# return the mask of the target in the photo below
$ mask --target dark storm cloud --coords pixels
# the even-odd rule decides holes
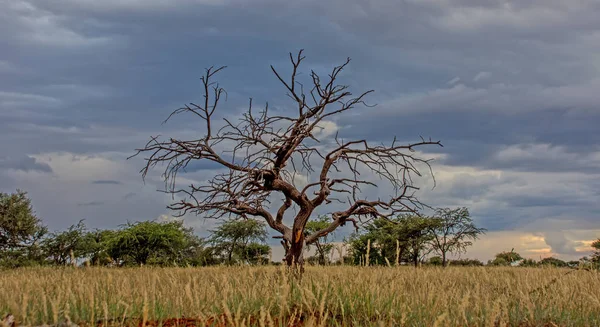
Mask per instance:
[[[221,168],[222,168],[222,166],[212,161],[191,161],[185,168],[185,172],[194,172],[202,170],[215,170]]]

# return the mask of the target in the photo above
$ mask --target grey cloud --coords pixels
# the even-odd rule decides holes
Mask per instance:
[[[186,166],[185,171],[188,172],[195,172],[201,170],[214,170],[221,169],[223,166],[219,164],[212,161],[204,160],[196,160],[191,162]]]
[[[394,136],[406,141],[417,141],[419,136],[429,137],[443,142],[444,148],[422,148],[423,150],[446,153],[447,157],[439,161],[445,164],[474,166],[491,169],[505,169],[527,171],[582,171],[593,172],[597,171],[598,161],[595,157],[600,141],[600,134],[595,132],[600,121],[600,114],[570,114],[568,110],[547,110],[543,112],[509,114],[501,111],[485,112],[478,111],[468,112],[458,112],[451,108],[447,111],[434,113],[428,110],[411,114],[398,111],[394,114],[388,113],[378,116],[377,107],[372,109],[370,114],[365,113],[354,117],[344,119],[344,125],[351,126],[341,130],[340,134],[346,137],[354,136],[383,141],[388,141]],[[378,128],[362,128],[362,126],[377,126]],[[514,157],[508,157],[509,151],[514,153]]]
[[[85,207],[88,206],[100,206],[105,204],[105,202],[103,201],[90,201],[92,202],[79,203],[76,205]]]
[[[584,244],[580,241],[575,241],[567,238],[564,232],[559,231],[555,232],[545,232],[543,233],[545,241],[551,248],[553,252],[560,254],[567,255],[580,255],[582,254],[575,249],[578,247],[582,247]]]
[[[548,208],[555,207],[575,207],[581,205],[589,205],[589,199],[583,199],[577,196],[570,194],[550,194],[546,195],[542,194],[517,194],[501,198],[499,199],[507,202],[510,207],[516,208],[539,207],[544,207]]]
[[[127,200],[132,198],[137,195],[137,194],[133,192],[130,192],[128,193],[123,196],[123,200]]]
[[[114,180],[94,180],[96,181],[92,181],[92,184],[97,184],[114,185],[121,185],[122,183],[122,182]]]
[[[47,164],[42,162],[38,162],[35,158],[30,156],[25,155],[18,157],[14,158],[8,157],[9,158],[0,159],[0,168],[9,169],[19,170],[27,172],[34,171],[42,172],[47,173],[52,173],[51,167]]]

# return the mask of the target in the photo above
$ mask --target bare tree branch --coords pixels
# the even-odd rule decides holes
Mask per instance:
[[[415,154],[415,148],[428,145],[442,146],[439,141],[425,140],[400,146],[394,138],[389,145],[374,145],[365,140],[342,141],[337,134],[331,143],[319,132],[326,120],[362,105],[368,106],[364,100],[371,90],[353,96],[348,86],[336,83],[341,73],[350,62],[349,57],[342,65],[334,67],[327,77],[323,78],[313,71],[309,74],[309,82],[304,84],[299,81],[299,67],[305,58],[301,49],[296,56],[290,53],[291,75],[287,78],[271,65],[272,70],[298,108],[296,115],[275,115],[270,112],[268,102],[262,109],[256,109],[251,98],[246,112],[237,120],[227,118],[215,123],[213,116],[228,94],[212,78],[225,67],[207,69],[201,80],[203,88],[203,104],[190,103],[174,111],[165,122],[175,114],[190,113],[204,122],[204,135],[194,140],[153,137],[143,148],[137,149],[133,156],[144,154],[145,164],[141,171],[143,179],[158,164],[165,165],[162,177],[165,182],[165,191],[179,200],[168,207],[182,215],[190,213],[211,218],[220,218],[226,216],[257,217],[265,220],[270,227],[280,233],[286,248],[287,264],[302,263],[302,248],[351,221],[357,228],[357,218],[388,217],[404,212],[415,212],[424,205],[415,197],[416,187],[413,182],[413,176],[421,176],[418,165],[423,165],[431,170],[430,161]],[[222,168],[213,178],[198,185],[176,186],[177,174],[185,171],[189,163],[195,161],[213,162]],[[335,201],[349,205],[346,210],[333,212],[331,223],[325,228],[310,235],[304,235],[305,226],[316,208]],[[370,173],[393,188],[393,194],[387,199],[367,200],[362,188],[376,187],[380,184],[365,175]],[[295,211],[291,226],[284,225],[286,212],[293,207]],[[301,173],[310,178],[304,187],[297,186],[296,179]],[[271,214],[271,202],[276,198],[284,198],[277,206],[276,214]],[[310,179],[313,173],[318,174],[316,181]],[[310,89],[306,94],[304,85],[311,85]]]

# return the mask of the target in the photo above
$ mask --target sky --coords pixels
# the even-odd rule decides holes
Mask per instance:
[[[289,73],[288,53],[304,49],[306,58],[301,70],[306,77],[311,70],[324,75],[350,56],[351,64],[339,78],[355,92],[374,90],[367,100],[374,108],[358,108],[329,122],[330,136],[337,132],[346,137],[381,142],[394,138],[412,142],[422,136],[442,141],[444,149],[422,148],[423,154],[437,159],[432,163],[437,185],[426,184],[417,195],[433,207],[468,207],[476,223],[489,231],[463,256],[487,260],[498,252],[514,249],[529,258],[555,256],[569,261],[589,254],[591,241],[600,237],[600,22],[600,2],[593,0],[404,0],[400,1],[314,0],[285,1],[267,0],[50,0],[36,1],[0,0],[0,153],[0,192],[13,192],[18,188],[28,192],[37,214],[51,230],[63,229],[83,219],[90,228],[114,228],[128,221],[171,219],[173,213],[165,207],[173,200],[164,193],[159,169],[143,181],[139,173],[144,163],[141,157],[125,160],[154,135],[196,137],[203,135],[202,122],[181,116],[166,124],[161,124],[171,111],[202,97],[200,79],[206,67],[228,65],[217,79],[228,92],[228,100],[219,110],[219,118],[236,119],[247,107],[249,98],[282,110],[293,107],[268,65]],[[203,181],[215,174],[214,166],[198,163],[181,181]],[[218,223],[194,216],[186,216],[184,221],[202,235]],[[334,234],[339,242],[351,231],[345,227]]]

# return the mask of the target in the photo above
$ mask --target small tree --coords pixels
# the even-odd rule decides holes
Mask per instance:
[[[42,247],[45,255],[52,264],[61,265],[74,264],[74,260],[85,257],[87,254],[86,248],[89,244],[85,237],[87,231],[82,219],[78,224],[70,226],[68,230],[61,232],[54,232],[42,241]]]
[[[495,255],[495,259],[493,260],[488,261],[488,265],[499,266],[506,266],[510,265],[515,262],[519,261],[523,259],[519,253],[514,252],[514,248],[510,252],[506,251],[499,253]]]
[[[564,261],[553,257],[543,258],[539,263],[541,265],[543,265],[557,267],[566,267],[567,265],[568,264]]]
[[[269,255],[271,251],[270,245],[254,242],[245,246],[241,254],[241,260],[251,264],[267,264],[269,261]]]
[[[431,265],[438,266],[442,266],[443,264],[442,258],[439,256],[434,256],[429,258],[428,263]]]
[[[337,84],[338,78],[351,59],[333,69],[326,79],[311,71],[307,82],[300,82],[299,67],[304,58],[301,50],[297,56],[290,55],[292,69],[290,78],[286,80],[275,68],[271,68],[276,77],[280,81],[296,108],[294,113],[272,113],[267,105],[257,113],[251,100],[248,111],[237,122],[225,118],[221,125],[213,117],[226,91],[211,80],[224,68],[209,68],[202,78],[203,100],[200,104],[192,103],[176,110],[171,114],[190,113],[204,122],[204,135],[190,140],[154,137],[134,155],[149,153],[141,173],[144,177],[155,165],[165,163],[164,176],[168,192],[183,198],[169,207],[181,216],[189,212],[211,218],[220,218],[225,216],[258,217],[265,220],[269,227],[280,234],[286,246],[285,260],[288,266],[303,264],[303,248],[349,222],[356,222],[355,217],[392,217],[403,212],[413,212],[422,206],[415,196],[416,187],[413,183],[413,176],[420,176],[419,163],[429,167],[429,161],[421,158],[414,150],[424,145],[441,145],[441,143],[423,139],[415,143],[400,145],[395,139],[388,145],[381,144],[374,145],[365,140],[342,140],[336,136],[328,141],[326,133],[319,133],[329,121],[364,103],[364,99],[372,90],[354,96],[347,85]],[[212,162],[225,170],[206,183],[182,188],[176,187],[176,176],[192,161]],[[328,226],[307,235],[306,226],[315,209],[335,200],[346,205],[345,209],[333,212]],[[382,185],[385,181],[392,190],[388,199],[367,200],[360,187]],[[290,225],[284,223],[284,216],[290,207],[297,209]],[[295,177],[299,174],[309,175],[309,182],[305,185],[297,185]],[[376,185],[373,181],[373,175],[381,180]],[[277,202],[272,212],[269,206]]]
[[[600,265],[600,239],[598,239],[591,244],[591,246],[594,250],[594,252],[592,255],[592,260],[596,265]]]
[[[462,208],[452,209],[446,208],[437,210],[435,217],[438,223],[429,225],[430,230],[432,234],[433,238],[432,242],[434,251],[441,256],[443,266],[447,266],[448,261],[447,256],[448,253],[466,253],[466,248],[472,245],[473,241],[477,239],[480,234],[485,233],[486,229],[482,228],[477,228],[474,223],[467,208]]]
[[[314,244],[316,248],[316,254],[314,259],[318,264],[323,265],[327,264],[329,261],[328,257],[333,249],[333,244],[327,243],[329,234],[320,239],[317,239]],[[305,233],[309,236],[309,235],[325,228],[330,224],[328,216],[321,215],[315,220],[309,221],[306,225]],[[308,245],[309,250],[311,245]],[[310,260],[312,258],[307,258]]]
[[[466,258],[464,259],[450,260],[449,263],[449,265],[454,266],[484,266],[484,263],[481,261],[477,259],[470,259]]]
[[[123,229],[116,232],[108,241],[108,245],[107,254],[112,258],[118,261],[119,264],[133,264],[144,265],[150,263],[168,265],[175,263],[182,258],[183,252],[188,246],[190,241],[193,237],[191,229],[184,228],[182,221],[163,222],[145,221],[146,222],[128,223]]]
[[[352,258],[353,264],[384,265],[388,262],[398,264],[401,262],[408,246],[408,237],[405,224],[398,224],[399,217],[390,219],[378,218],[364,225],[364,232],[360,233],[358,231],[352,234],[346,242],[349,246]]]
[[[27,193],[18,189],[16,193],[9,194],[0,192],[0,264],[13,267],[36,263],[40,263],[42,258],[39,244],[42,238],[47,232],[47,228],[43,226],[40,219],[34,214],[30,199],[27,197]]]
[[[366,261],[367,244],[370,244],[369,251],[369,265],[393,263],[398,264],[405,259],[417,266],[424,256],[430,253],[432,236],[430,231],[433,224],[437,224],[436,220],[409,214],[405,214],[391,219],[383,218],[376,219],[365,225],[366,232],[361,234],[355,234],[348,240],[355,263]]]
[[[182,250],[182,254],[177,262],[178,265],[201,266],[205,266],[217,264],[216,258],[214,254],[214,249],[208,245],[210,245],[209,241],[203,238],[196,237],[192,235],[189,235],[188,238],[187,246]]]
[[[423,258],[433,250],[433,245],[434,235],[432,231],[439,223],[437,220],[415,215],[405,215],[401,218],[400,223],[405,225],[408,237],[408,247],[409,255],[412,260],[414,266],[417,267]]]
[[[536,267],[540,264],[533,259],[523,259],[519,264],[519,266],[524,267]]]
[[[84,240],[86,257],[89,264],[97,266],[103,266],[117,263],[111,256],[112,245],[113,239],[117,236],[119,231],[111,230],[105,230],[97,229],[92,231],[88,231],[84,236]]]
[[[263,223],[253,219],[236,219],[224,222],[211,232],[210,240],[216,253],[222,257],[226,262],[230,264],[234,263],[236,258],[243,261],[249,259],[253,251],[249,251],[249,247],[255,250],[260,250],[260,255],[264,253],[264,248],[260,248],[257,243],[266,241],[267,232]]]

